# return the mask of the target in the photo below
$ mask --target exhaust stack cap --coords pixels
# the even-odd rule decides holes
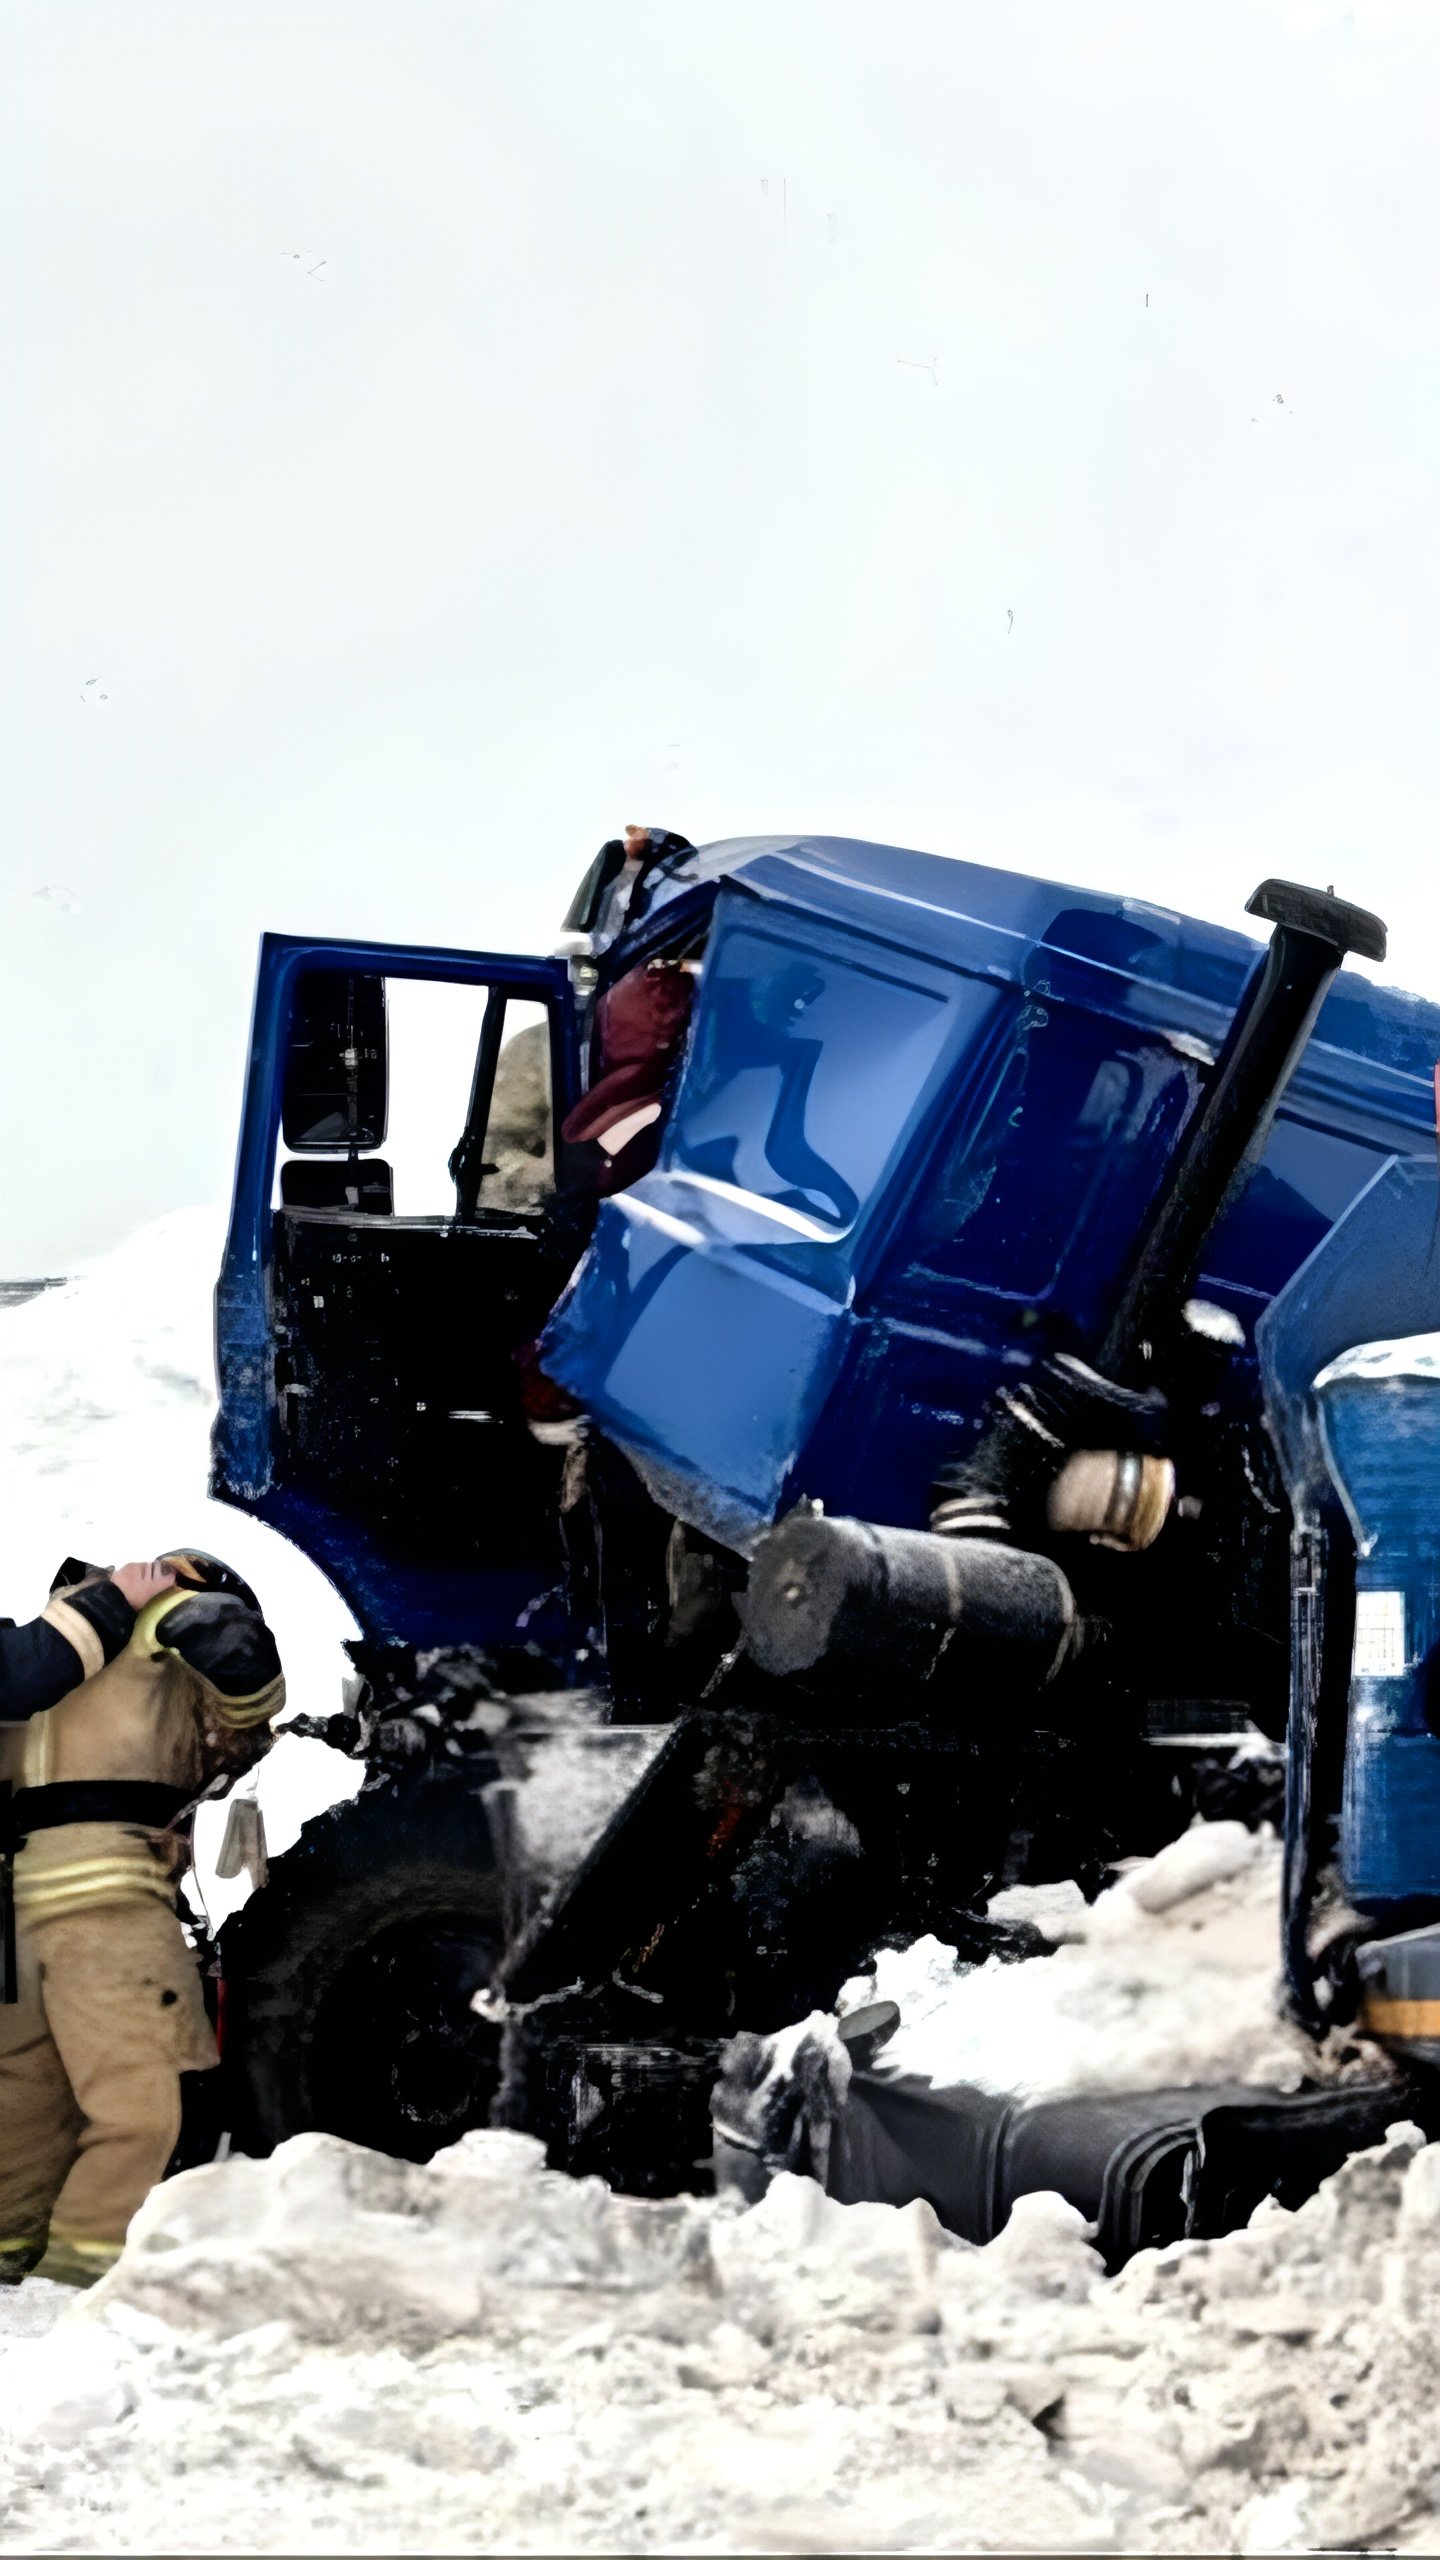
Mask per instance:
[[[1331,944],[1342,956],[1351,953],[1372,961],[1383,962],[1387,954],[1387,930],[1382,918],[1334,896],[1280,879],[1268,879],[1260,884],[1247,902],[1245,911],[1268,923],[1304,932]]]

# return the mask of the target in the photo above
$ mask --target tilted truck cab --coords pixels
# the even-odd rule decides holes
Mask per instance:
[[[262,951],[233,1213],[217,1300],[216,1492],[278,1525],[335,1579],[367,1633],[409,1643],[500,1642],[555,1580],[559,1551],[542,1521],[558,1468],[523,1427],[513,1355],[546,1326],[542,1363],[633,1462],[665,1510],[740,1553],[796,1498],[900,1525],[919,1524],[936,1462],[974,1431],[995,1384],[1046,1348],[1093,1349],[1257,954],[1250,939],[1137,901],[1066,890],[1004,871],[844,839],[765,839],[701,849],[626,950],[627,966],[710,923],[687,1055],[657,1171],[604,1205],[573,1281],[574,1227],[488,1206],[483,1173],[469,1208],[396,1218],[372,1165],[384,1143],[383,981],[483,987],[490,997],[468,1117],[478,1162],[506,999],[543,1003],[549,1023],[555,1197],[565,1195],[562,1122],[583,1076],[571,969],[554,959],[267,937]],[[1211,1241],[1196,1289],[1244,1332],[1387,1158],[1432,1144],[1440,1009],[1346,974],[1333,987],[1254,1177]],[[368,1098],[342,1065],[357,988],[381,1026]]]

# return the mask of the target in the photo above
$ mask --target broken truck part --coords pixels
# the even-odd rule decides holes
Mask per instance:
[[[929,2201],[948,2228],[981,2243],[1001,2228],[1017,2195],[1053,2188],[1085,2214],[1112,2269],[1139,2248],[1238,2227],[1265,2195],[1298,2204],[1344,2159],[1404,2121],[1440,2133],[1440,1541],[1433,1496],[1440,1437],[1440,1332],[1409,1329],[1440,1312],[1440,1194],[1435,1165],[1415,1158],[1385,1167],[1272,1304],[1260,1328],[1280,1446],[1297,1496],[1296,1605],[1307,1641],[1296,1649],[1284,1871],[1283,1947],[1291,2013],[1317,2036],[1359,2030],[1387,2053],[1392,2065],[1293,2089],[1205,2085],[1019,2102],[979,2086],[946,2086],[857,2068],[837,2104],[818,2065],[800,2052],[776,2088],[769,2055],[733,2048],[716,2104],[718,2171],[751,2195],[778,2166],[810,2168],[839,2200]],[[1368,1313],[1400,1336],[1325,1354]],[[1342,1893],[1342,1926],[1323,1906]]]
[[[238,2132],[258,2147],[311,2123],[420,2155],[486,2115],[543,2129],[554,2158],[654,2192],[705,2177],[706,2098],[725,2038],[826,2008],[868,1945],[924,1930],[983,1955],[985,1897],[1005,1883],[1074,1875],[1094,1891],[1112,1860],[1169,1838],[1246,1734],[1291,1735],[1291,1977],[1311,1982],[1314,1905],[1342,1783],[1354,1538],[1333,1481],[1295,1472],[1312,1378],[1339,1349],[1440,1323],[1433,1265],[1410,1273],[1403,1320],[1374,1319],[1391,1277],[1349,1292],[1340,1337],[1296,1373],[1278,1311],[1376,1185],[1432,1182],[1438,1010],[1341,970],[1383,948],[1378,921],[1330,896],[1271,881],[1253,899],[1268,945],[1147,907],[909,852],[830,839],[761,839],[685,852],[626,937],[625,967],[703,958],[685,1049],[668,1073],[659,1163],[604,1201],[562,1136],[586,1073],[572,962],[266,938],[231,1227],[217,1299],[216,1491],[274,1523],[325,1567],[360,1620],[365,1695],[347,1728],[371,1773],[357,1803],[314,1823],[224,1935]],[[386,1157],[387,981],[485,988],[474,1068],[455,1104],[455,1204],[399,1216]],[[580,1864],[542,1897],[526,1887],[515,1769],[567,1725],[665,1737]],[[507,1005],[544,1007],[552,1125],[528,1208],[494,1112]]]

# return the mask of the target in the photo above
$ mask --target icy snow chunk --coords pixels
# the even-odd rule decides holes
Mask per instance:
[[[1092,2245],[1093,2231],[1077,2208],[1055,2192],[1039,2191],[1017,2197],[1005,2225],[973,2263],[990,2281],[1012,2283],[1028,2292],[1070,2301],[1083,2300],[1103,2277],[1103,2264]]]
[[[1400,2230],[1418,2240],[1427,2240],[1440,2229],[1440,2143],[1417,2150],[1402,2191],[1400,2211]],[[1417,2136],[1418,2128],[1408,2125],[1390,2127],[1390,2135]]]
[[[536,2178],[545,2166],[546,2145],[542,2139],[513,2129],[474,2129],[434,2156],[430,2164],[433,2175],[507,2180]]]
[[[1123,1878],[1096,1902],[1091,1915],[1091,1933],[1099,1935],[1109,1928],[1129,1926],[1134,1910],[1155,1915],[1241,1873],[1253,1864],[1262,1847],[1260,1837],[1238,1821],[1199,1822]]]
[[[179,2328],[222,2332],[291,2318],[304,2336],[335,2343],[380,2329],[413,2345],[476,2327],[485,2297],[474,2253],[460,2249],[439,2218],[440,2184],[414,2168],[316,2133],[294,2137],[265,2162],[236,2157],[189,2172],[152,2190],[133,2222],[122,2257],[92,2296],[102,2313],[111,2300],[124,2301]]]
[[[1221,1822],[1196,1825],[1154,1858],[1142,1862],[1089,1911],[1069,1902],[1073,1935],[1047,1955],[1008,1965],[995,1960],[961,1971],[953,1952],[933,1937],[878,1955],[869,1992],[896,2000],[902,2021],[873,2066],[880,2076],[916,2075],[944,2087],[971,2085],[1022,2100],[1086,2090],[1096,2093],[1227,2080],[1291,2088],[1314,2063],[1313,2049],[1281,2016],[1277,1999],[1280,1851],[1274,1836]]]
[[[938,2255],[952,2246],[929,2205],[918,2199],[903,2208],[874,2203],[843,2204],[827,2195],[813,2180],[782,2171],[753,2208],[742,2215],[715,2219],[710,2230],[710,2253],[733,2318],[768,2335],[833,2323],[907,2330],[935,2324],[934,2273]]]
[[[99,2328],[87,2328],[65,2320],[40,2340],[10,2347],[0,2361],[0,2427],[24,2444],[63,2448],[77,2444],[98,2429],[116,2425],[134,2406],[135,2396],[118,2342]]]
[[[841,2012],[880,1999],[893,2001],[902,2013],[897,2038],[920,2036],[928,2023],[947,2016],[960,1978],[955,1950],[930,1933],[901,1949],[883,1948],[877,1953],[871,1975],[849,1981],[840,1995]],[[882,2048],[888,2066],[895,2039]]]
[[[986,1906],[988,1917],[1003,1922],[1026,1922],[1056,1944],[1084,1936],[1090,1908],[1080,1887],[1073,1879],[1034,1885],[1014,1885],[992,1896]]]
[[[45,2333],[64,2312],[75,2307],[75,2288],[32,2275],[17,2285],[0,2285],[0,2339],[38,2337]]]
[[[1235,2549],[1249,2560],[1264,2560],[1262,2556],[1308,2550],[1312,2544],[1309,2514],[1312,2498],[1312,2483],[1297,2478],[1250,2500],[1237,2519]]]
[[[496,2322],[554,2318],[554,2311],[525,2307],[527,2294],[640,2291],[684,2279],[698,2207],[689,2197],[654,2201],[613,2195],[597,2179],[576,2180],[545,2170],[539,2143],[504,2131],[469,2136],[458,2158],[424,2165],[398,2161],[318,2132],[294,2136],[265,2161],[235,2157],[166,2182],[153,2191],[132,2224],[123,2257],[95,2293],[96,2305],[122,2300],[180,2327],[219,2332],[289,2318],[304,2338],[328,2344],[379,2333],[415,2352],[446,2336],[480,2334]]]

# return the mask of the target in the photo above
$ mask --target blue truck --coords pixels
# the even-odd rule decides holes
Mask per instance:
[[[724,2037],[823,2006],[877,1938],[926,1928],[980,1953],[997,1884],[1069,1874],[1098,1886],[1109,1860],[1170,1835],[1243,1733],[1289,1740],[1291,1997],[1320,2021],[1308,1921],[1338,1808],[1356,1541],[1333,1474],[1298,1473],[1294,1442],[1316,1372],[1267,1370],[1267,1342],[1367,1200],[1369,1288],[1345,1294],[1345,1345],[1440,1326],[1440,1265],[1410,1257],[1396,1315],[1375,1202],[1433,1197],[1440,1010],[1341,966],[1384,956],[1383,927],[1333,895],[1270,881],[1250,901],[1268,944],[1154,906],[894,847],[830,838],[755,838],[669,855],[622,938],[597,961],[267,936],[262,948],[231,1223],[218,1288],[214,1491],[272,1523],[322,1565],[358,1618],[357,1688],[326,1731],[368,1762],[360,1798],[312,1825],[226,1932],[223,1954],[238,2135],[256,2149],[312,2123],[418,2157],[478,2121],[531,2124],[563,2162],[658,2191],[703,2177],[707,2097]],[[586,1090],[597,1006],[631,972],[698,966],[688,1038],[665,1072],[658,1160],[610,1198],[565,1130]],[[484,991],[472,1072],[454,1126],[455,1201],[399,1215],[386,1142],[389,989],[412,982]],[[635,1750],[635,1776],[598,1841],[537,1910],[513,1818],[515,1772],[539,1741],[569,1727]],[[545,1091],[533,1198],[505,1183],[506,1020],[524,1005]]]

